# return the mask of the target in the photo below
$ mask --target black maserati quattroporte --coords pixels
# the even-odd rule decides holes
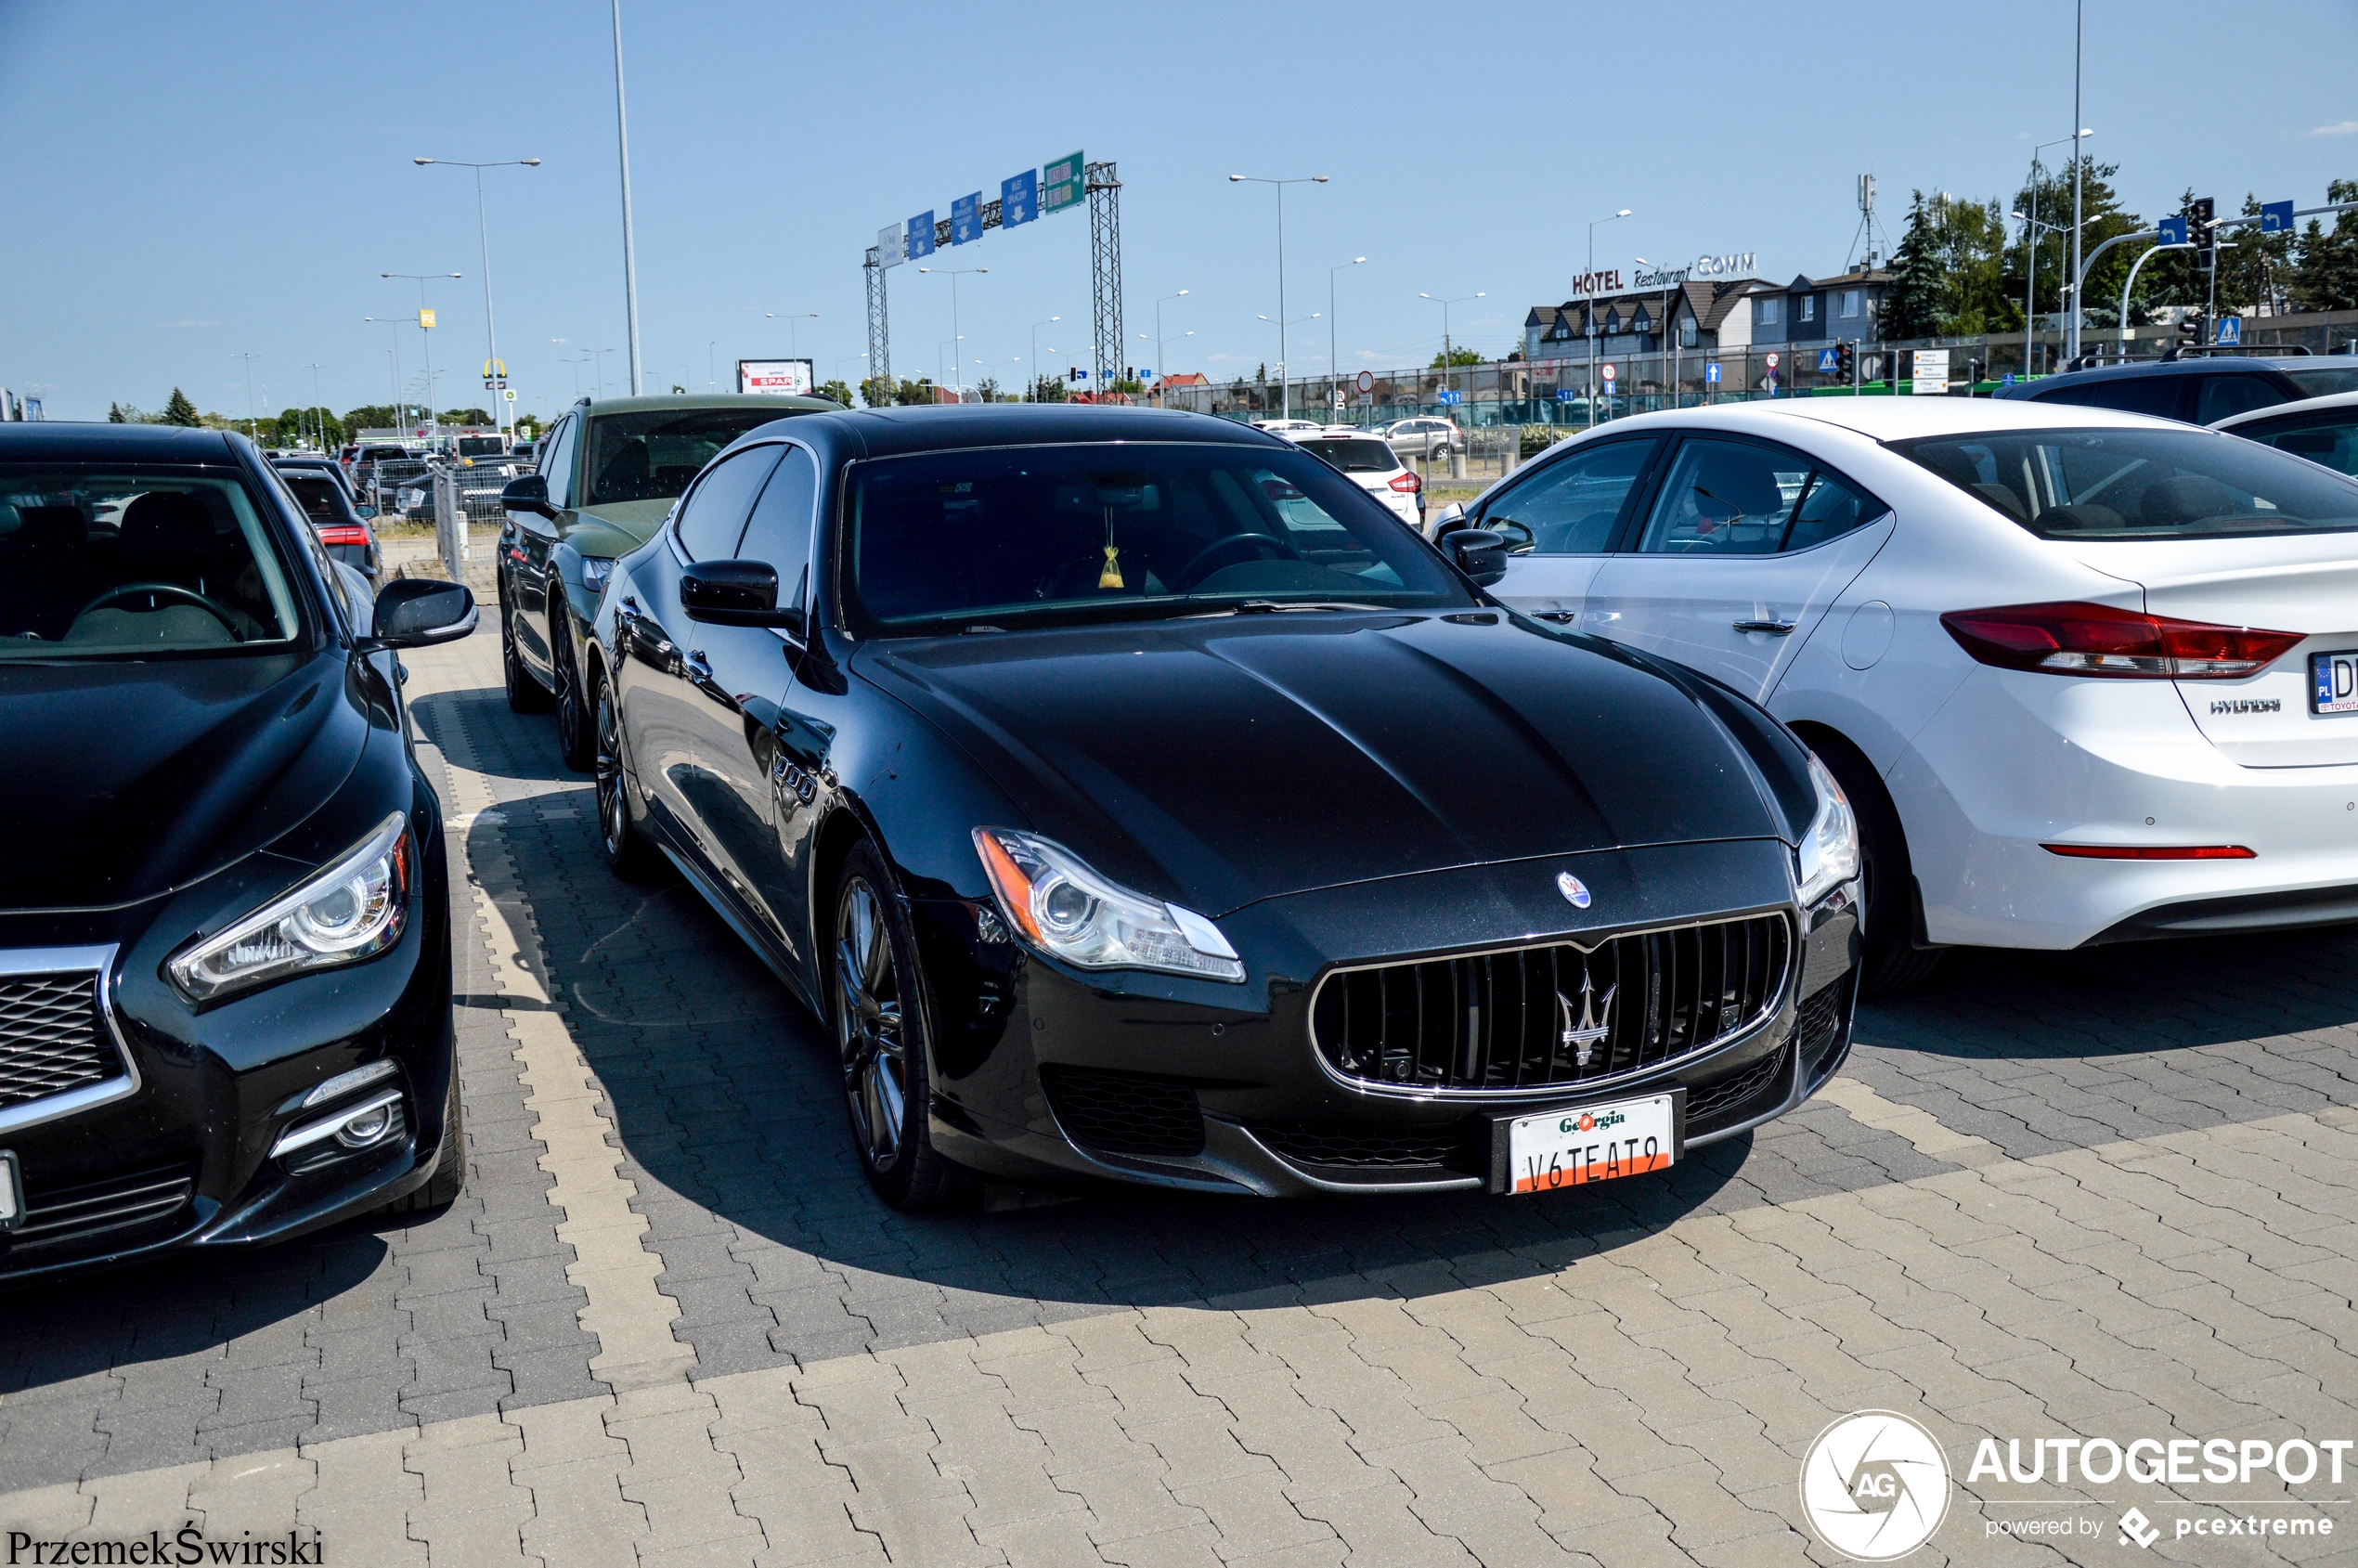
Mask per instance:
[[[210,1250],[271,1241],[388,1204],[446,1204],[459,1192],[464,1160],[452,1043],[451,941],[439,806],[410,752],[394,650],[464,636],[476,618],[467,590],[443,581],[393,581],[371,599],[360,576],[328,558],[299,503],[244,437],[163,426],[0,424],[0,786],[9,830],[0,836],[0,1282],[183,1246]]]
[[[1500,537],[1466,530],[1433,547],[1300,447],[1232,423],[1156,410],[1022,406],[809,414],[753,431],[711,462],[653,541],[617,563],[590,648],[603,841],[618,872],[636,876],[667,857],[820,1017],[839,1051],[851,1134],[877,1190],[903,1206],[956,1202],[982,1177],[1022,1184],[1107,1178],[1217,1193],[1539,1191],[1654,1170],[1800,1104],[1848,1049],[1860,891],[1852,813],[1826,771],[1763,710],[1705,679],[1501,608],[1480,590],[1504,569]]]

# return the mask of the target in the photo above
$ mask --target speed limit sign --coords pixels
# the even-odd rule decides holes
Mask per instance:
[[[1772,351],[1765,354],[1765,362],[1767,369],[1773,371],[1779,365],[1779,355]]]
[[[1616,369],[1614,365],[1608,363],[1601,367],[1600,373],[1602,378],[1609,387],[1616,379]]]
[[[1362,370],[1357,375],[1355,380],[1356,389],[1363,394],[1370,393],[1374,390],[1376,379],[1371,371]]]

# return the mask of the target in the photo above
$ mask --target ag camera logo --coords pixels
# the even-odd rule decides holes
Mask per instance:
[[[1943,1448],[1928,1431],[1911,1418],[1886,1410],[1857,1411],[1832,1423],[1816,1437],[1804,1458],[1800,1477],[1800,1503],[1811,1527],[1831,1549],[1855,1561],[1879,1562],[1903,1558],[1929,1539],[1946,1516],[1952,1479]]]

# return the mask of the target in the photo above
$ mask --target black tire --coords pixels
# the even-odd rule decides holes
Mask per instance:
[[[511,608],[503,579],[500,600],[501,650],[505,695],[512,711],[522,714],[546,711],[550,703],[549,693],[523,664],[513,633],[514,617]]]
[[[386,1214],[407,1214],[445,1208],[457,1199],[463,1188],[466,1174],[467,1147],[459,1078],[454,1056],[451,1069],[443,1137],[434,1172],[427,1183],[384,1208]]]
[[[827,1012],[844,1076],[849,1126],[856,1152],[872,1187],[894,1208],[922,1212],[971,1207],[980,1195],[979,1180],[936,1151],[929,1136],[930,1074],[916,950],[891,884],[872,846],[862,842],[846,858],[831,905]]]
[[[580,681],[574,654],[568,610],[561,605],[551,616],[549,630],[556,684],[553,701],[561,758],[566,768],[577,772],[590,772],[594,769],[596,745],[594,722]]]
[[[669,867],[660,850],[645,837],[631,814],[621,731],[611,683],[602,677],[597,681],[593,709],[595,719],[592,768],[595,777],[602,851],[611,872],[625,882],[641,883],[657,880]]]
[[[1915,917],[1911,864],[1902,825],[1888,794],[1868,759],[1846,741],[1827,732],[1815,732],[1804,736],[1843,789],[1859,821],[1867,903],[1861,974],[1861,990],[1868,995],[1890,995],[1924,983],[1939,965],[1943,950],[1920,948],[1914,945]]]

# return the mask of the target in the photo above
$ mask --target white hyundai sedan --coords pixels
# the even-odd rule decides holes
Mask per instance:
[[[1888,990],[1923,978],[1945,945],[2055,949],[2147,938],[2276,929],[2358,920],[2358,482],[2274,448],[2195,427],[2087,408],[1985,399],[1787,399],[1632,417],[1557,447],[1436,523],[1436,534],[1471,524],[1503,533],[1516,554],[1496,593],[1514,608],[1689,666],[1762,700],[1818,752],[1859,810],[1868,859],[1868,984]]]
[[[1384,441],[1351,430],[1344,433],[1289,434],[1288,437],[1337,468],[1412,527],[1422,528],[1422,483]]]

